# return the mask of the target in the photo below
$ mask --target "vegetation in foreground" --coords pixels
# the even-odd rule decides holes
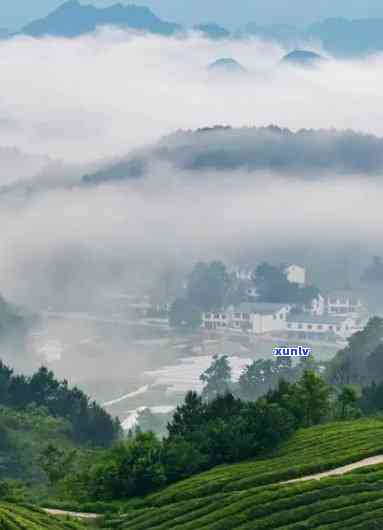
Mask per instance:
[[[119,425],[76,389],[70,390],[65,382],[59,382],[45,368],[28,378],[13,375],[12,371],[1,364],[0,403],[4,404],[2,411],[1,449],[6,457],[17,446],[18,430],[29,430],[36,438],[31,447],[25,446],[26,461],[33,461],[50,486],[50,495],[40,498],[47,507],[59,499],[72,511],[94,511],[119,514],[96,522],[106,528],[161,528],[165,530],[182,525],[188,528],[226,529],[235,528],[304,528],[302,520],[309,517],[312,525],[305,528],[329,528],[341,521],[356,518],[355,507],[365,501],[373,512],[380,510],[379,473],[351,484],[350,494],[355,503],[343,499],[336,504],[330,499],[334,481],[322,492],[306,484],[279,484],[288,480],[330,469],[371,456],[383,453],[383,419],[368,416],[382,410],[383,383],[379,360],[383,327],[382,319],[373,319],[364,330],[355,336],[341,354],[343,375],[356,357],[357,349],[364,348],[361,365],[367,385],[330,385],[335,365],[331,364],[323,375],[314,361],[294,366],[286,360],[255,362],[245,370],[236,386],[232,385],[230,369],[226,357],[217,357],[201,378],[205,385],[202,395],[189,391],[183,404],[179,405],[167,427],[168,434],[161,440],[151,432],[136,432],[124,440],[118,440]],[[0,481],[0,499],[19,503],[31,498],[13,484]],[[51,442],[40,450],[38,461],[34,450],[40,436]],[[55,528],[54,518],[43,526],[18,526],[22,528]],[[102,425],[110,427],[107,441]],[[334,362],[338,373],[339,361],[337,357]]]

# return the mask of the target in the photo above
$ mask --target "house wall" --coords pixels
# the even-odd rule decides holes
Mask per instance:
[[[286,269],[286,276],[289,282],[304,285],[306,281],[306,270],[302,267],[294,265],[292,265]]]
[[[267,315],[263,314],[256,314],[252,315],[252,332],[256,334],[260,334],[269,333],[275,331],[282,331],[286,329],[286,315],[283,310],[275,314],[271,314]]]
[[[218,330],[231,329],[242,330],[257,334],[269,333],[273,331],[279,331],[286,330],[286,320],[289,313],[289,307],[286,307],[274,314],[259,314],[238,312],[216,313],[202,313],[202,327],[205,329]]]

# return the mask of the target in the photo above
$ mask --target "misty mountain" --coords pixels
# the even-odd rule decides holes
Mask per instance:
[[[383,50],[383,18],[358,19],[350,20],[343,18],[327,18],[322,21],[309,25],[304,29],[289,23],[260,24],[259,22],[250,22],[242,26],[234,35],[239,38],[248,37],[254,37],[277,42],[285,46],[295,48],[304,43],[320,42],[327,52],[334,55],[348,56],[364,54]],[[83,5],[77,0],[68,0],[44,18],[35,20],[23,27],[21,33],[37,37],[48,35],[70,37],[74,37],[94,31],[97,27],[107,25],[164,35],[171,35],[181,30],[181,26],[176,23],[164,21],[153,13],[148,7],[132,4],[125,6],[119,3],[106,7],[96,7],[92,5]],[[214,21],[193,26],[195,30],[199,31],[207,37],[213,39],[230,38],[231,32]],[[9,33],[5,30],[0,30],[0,38],[5,38]],[[219,9],[214,14],[212,20],[219,20]]]
[[[227,29],[222,27],[215,23],[209,23],[207,24],[202,24],[194,26],[194,29],[210,39],[222,39],[229,38],[231,34]]]
[[[214,20],[219,24],[232,29],[245,24],[249,21],[254,20],[261,24],[305,24],[326,18],[343,16],[349,18],[383,17],[383,6],[381,0],[338,0],[331,2],[327,0],[318,0],[312,3],[305,0],[259,0],[255,1],[241,0],[234,2],[230,0],[196,0],[185,2],[178,0],[135,0],[137,4],[147,6],[161,18],[165,20],[171,20],[183,25],[194,25],[205,21]],[[16,28],[25,25],[28,21],[43,17],[49,11],[58,7],[62,1],[58,0],[34,0],[30,2],[23,0],[1,1],[0,14],[3,25],[7,27]],[[111,4],[111,0],[87,0],[100,8]]]
[[[212,128],[199,129],[195,131],[179,131],[162,139],[156,145],[135,152],[126,158],[99,171],[84,177],[84,182],[91,183],[144,177],[149,167],[156,163],[166,163],[179,170],[199,171],[204,170],[230,171],[242,169],[249,171],[271,171],[289,175],[293,174],[311,177],[334,173],[347,174],[366,174],[373,175],[383,171],[383,138],[350,131],[322,130],[302,130],[295,132],[274,126],[255,128],[236,128],[216,126]]]
[[[211,63],[208,67],[209,71],[215,72],[234,73],[243,73],[247,70],[238,62],[232,58],[221,58]]]
[[[298,66],[315,66],[320,62],[324,60],[324,57],[316,53],[310,51],[302,50],[294,50],[288,54],[283,57],[282,62]]]
[[[109,25],[164,35],[172,35],[180,29],[179,25],[163,21],[156,16],[148,8],[139,6],[133,4],[126,6],[119,4],[115,4],[109,7],[103,8],[98,8],[91,5],[81,5],[78,0],[69,0],[46,17],[32,22],[23,27],[22,32],[24,34],[36,37],[47,35],[69,37],[73,37],[92,32],[99,26]]]

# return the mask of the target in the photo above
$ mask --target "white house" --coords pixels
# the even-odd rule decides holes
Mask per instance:
[[[228,327],[229,321],[228,314],[224,311],[217,312],[206,312],[202,313],[202,317],[201,318],[202,322],[201,326],[205,329],[210,330],[221,330]]]
[[[336,337],[346,339],[356,332],[359,328],[355,319],[351,316],[328,315],[318,316],[306,314],[299,314],[297,315],[290,315],[287,319],[287,326],[288,336],[292,338],[319,340],[324,340]]]
[[[298,265],[293,264],[287,267],[286,267],[284,271],[287,278],[290,283],[295,283],[300,285],[303,286],[306,284],[306,270],[305,268]]]
[[[360,297],[357,292],[350,290],[335,290],[325,295],[325,300],[326,312],[331,315],[340,315],[344,316],[351,315],[358,315],[364,313],[366,310]]]
[[[228,308],[226,311],[205,313],[202,314],[202,327],[206,329],[228,329],[247,332],[257,334],[263,334],[278,331],[286,331],[286,325],[287,317],[291,309],[290,305],[284,304],[258,303],[243,303],[238,306]]]

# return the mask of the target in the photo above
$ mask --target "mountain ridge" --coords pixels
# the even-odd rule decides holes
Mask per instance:
[[[164,21],[159,18],[147,7],[131,4],[125,6],[121,3],[117,3],[105,8],[98,8],[90,4],[84,5],[77,0],[69,0],[43,18],[33,21],[22,28],[21,33],[32,37],[53,36],[74,37],[93,32],[98,26],[110,25],[123,28],[127,28],[139,31],[147,31],[151,33],[163,35],[172,35],[181,29],[180,25],[173,23]]]

